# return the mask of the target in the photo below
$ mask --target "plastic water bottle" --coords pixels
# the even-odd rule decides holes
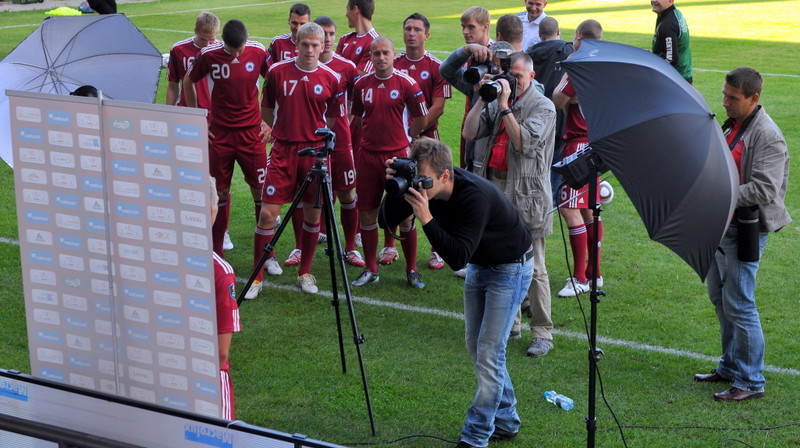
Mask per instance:
[[[544,396],[547,401],[554,404],[560,408],[566,410],[570,410],[573,408],[574,404],[572,399],[561,394],[559,394],[554,391],[545,391]]]

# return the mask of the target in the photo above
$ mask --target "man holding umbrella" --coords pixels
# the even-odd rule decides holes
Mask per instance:
[[[726,231],[710,267],[706,281],[710,299],[715,308],[721,329],[722,351],[718,366],[708,374],[696,374],[693,379],[700,382],[732,382],[732,387],[712,396],[717,401],[740,401],[764,397],[764,338],[754,295],[760,256],[767,242],[768,232],[776,232],[792,220],[784,204],[789,172],[789,155],[786,142],[781,131],[758,103],[763,83],[761,75],[752,67],[739,67],[727,73],[723,90],[723,105],[729,118],[722,127],[738,169],[740,182],[737,203],[737,216]],[[759,225],[751,238],[747,238],[744,214],[748,211],[757,211],[751,219]],[[748,245],[754,250],[751,254],[744,253]]]

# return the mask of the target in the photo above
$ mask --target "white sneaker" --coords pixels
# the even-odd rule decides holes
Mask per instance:
[[[244,298],[248,300],[252,300],[257,298],[262,288],[262,282],[255,279],[251,285],[246,294]]]
[[[359,252],[354,250],[355,251],[350,251],[346,253],[345,261],[349,264],[353,266],[360,267],[365,267],[365,262]]]
[[[464,268],[454,271],[454,275],[457,277],[462,278],[466,278],[467,273],[467,269],[465,268]]]
[[[604,283],[603,278],[602,276],[598,277],[597,278],[596,284],[597,282],[597,288],[602,288]],[[587,276],[587,282],[591,288],[591,278],[588,278]]]
[[[275,257],[270,257],[265,261],[266,270],[269,275],[275,276],[282,275],[283,271]]]
[[[231,240],[228,231],[226,231],[224,235],[223,246],[223,250],[232,250],[234,249],[234,245]]]
[[[363,247],[361,233],[357,233],[355,237],[354,243],[356,247],[361,248]]]
[[[297,283],[300,288],[302,292],[309,294],[315,294],[318,292],[318,288],[316,285],[316,281],[314,277],[310,274],[306,274],[297,277]]]
[[[300,264],[302,257],[302,253],[300,249],[295,249],[291,251],[291,252],[288,258],[284,261],[284,265],[289,266],[296,266]]]
[[[437,252],[434,251],[430,253],[429,263],[428,267],[431,269],[441,269],[443,268],[445,263],[441,257]]]
[[[588,292],[590,289],[589,283],[582,283],[576,277],[571,277],[567,279],[565,287],[558,292],[558,297],[574,297],[579,294]]]
[[[379,263],[383,265],[391,265],[394,261],[398,260],[399,256],[397,249],[393,247],[383,247],[379,253],[378,258]]]
[[[318,238],[318,244],[323,244],[327,242],[327,235],[324,233],[319,233]]]

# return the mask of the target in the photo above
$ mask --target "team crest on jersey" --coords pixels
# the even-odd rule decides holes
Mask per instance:
[[[230,283],[229,288],[230,297],[235,300],[236,298],[236,296],[235,285]]]
[[[393,99],[398,99],[400,95],[399,91],[395,89],[390,92],[390,98]]]
[[[358,47],[356,50],[356,54],[359,55],[362,53],[363,49],[363,47]]]
[[[250,61],[248,62],[247,62],[245,67],[247,72],[251,72],[255,69],[255,65],[254,62]]]
[[[323,86],[320,84],[316,84],[313,89],[314,93],[318,95],[322,94],[324,90]]]
[[[276,190],[275,186],[273,185],[268,185],[265,190],[267,195],[271,196],[275,194]]]
[[[421,79],[425,80],[429,78],[430,77],[430,73],[426,70],[427,71],[422,71],[420,74]]]

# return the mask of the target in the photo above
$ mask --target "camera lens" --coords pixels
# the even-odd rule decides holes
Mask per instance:
[[[488,68],[484,65],[478,65],[469,68],[465,71],[464,76],[465,81],[474,84],[478,83],[488,71]]]
[[[390,196],[395,196],[393,197],[401,196],[407,191],[409,186],[407,180],[401,177],[395,177],[386,181],[385,189],[386,193]]]
[[[480,87],[479,92],[480,97],[486,102],[491,102],[496,100],[501,93],[503,89],[502,85],[496,81],[492,81],[484,84]]]

